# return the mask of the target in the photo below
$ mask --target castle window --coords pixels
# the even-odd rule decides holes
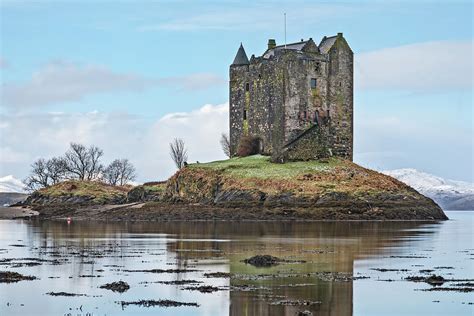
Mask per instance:
[[[249,91],[249,85],[250,87],[249,83],[246,83],[245,86],[245,91]]]
[[[319,74],[321,69],[320,70],[321,66],[320,62],[318,62],[316,63],[315,72]]]
[[[317,82],[316,78],[311,78],[311,89],[315,89],[317,86]]]
[[[243,113],[243,120],[247,120],[247,112],[244,108]]]
[[[327,117],[329,120],[330,116],[330,111],[328,108],[327,113]]]
[[[314,117],[314,123],[318,124],[319,120],[319,111],[316,110]]]
[[[303,111],[303,119],[305,119],[306,121],[307,117],[307,111]]]

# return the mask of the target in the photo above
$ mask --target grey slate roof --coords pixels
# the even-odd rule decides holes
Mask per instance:
[[[242,43],[240,46],[233,62],[232,65],[248,65],[249,63],[249,61],[243,46]]]
[[[291,43],[286,45],[286,47],[285,49],[285,45],[280,45],[266,51],[263,56],[265,58],[269,58],[272,56],[274,56],[276,51],[284,49],[292,50],[296,50],[301,51],[308,41],[299,41],[301,42]]]
[[[334,44],[337,39],[337,36],[331,36],[333,37],[328,37],[322,40],[322,41],[319,46],[320,52],[326,55]]]

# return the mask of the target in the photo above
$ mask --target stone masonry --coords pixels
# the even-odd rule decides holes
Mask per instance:
[[[260,58],[252,55],[249,61],[242,44],[230,68],[230,99],[229,106],[231,155],[235,156],[241,137],[246,136],[259,137],[261,153],[272,156],[272,160],[282,162],[289,160],[308,160],[334,156],[352,160],[353,156],[353,53],[342,33],[338,33],[335,37],[324,37],[318,46],[312,39],[289,44],[277,46],[275,40],[269,39],[267,49]]]

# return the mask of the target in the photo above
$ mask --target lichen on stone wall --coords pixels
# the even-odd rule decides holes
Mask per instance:
[[[291,50],[283,50],[276,52],[272,58],[252,57],[249,65],[241,66],[231,66],[230,71],[231,82],[230,87],[230,141],[234,154],[241,137],[245,135],[261,137],[263,153],[278,157],[284,150],[284,146],[302,134],[317,121],[328,135],[324,143],[327,148],[326,152],[332,152],[337,156],[352,159],[353,103],[353,54],[343,36],[338,36],[332,48],[325,54],[320,53],[316,46],[301,51]],[[309,151],[320,151],[321,144],[304,141]],[[311,87],[311,79],[316,79],[317,87]],[[309,155],[303,155],[302,160]]]

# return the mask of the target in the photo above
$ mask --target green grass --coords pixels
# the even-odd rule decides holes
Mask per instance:
[[[328,171],[340,164],[340,161],[336,159],[331,159],[326,163],[315,161],[289,162],[284,164],[274,163],[270,162],[270,157],[259,155],[252,156],[239,158],[232,158],[227,160],[217,161],[206,163],[192,164],[188,166],[191,168],[199,168],[206,169],[206,168],[218,171],[222,171],[226,174],[241,178],[251,178],[270,179],[274,178],[285,179],[289,179],[302,174],[315,172]]]
[[[126,194],[127,189],[123,187],[116,187],[101,183],[100,182],[88,181],[69,180],[40,190],[41,193],[53,196],[69,195],[78,196],[94,196],[98,199],[105,198],[115,195],[121,195]]]
[[[164,184],[147,185],[144,185],[144,189],[149,192],[161,192],[165,191],[166,187],[166,183],[162,183]]]

